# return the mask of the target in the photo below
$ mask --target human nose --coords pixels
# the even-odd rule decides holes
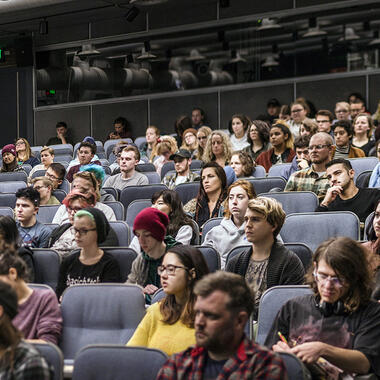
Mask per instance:
[[[197,326],[199,328],[204,326],[205,325],[204,321],[204,317],[202,313],[198,313],[197,315],[196,313],[194,324],[195,322],[195,326]]]

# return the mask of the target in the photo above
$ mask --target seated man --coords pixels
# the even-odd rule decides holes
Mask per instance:
[[[260,299],[265,290],[277,285],[298,285],[303,283],[304,272],[304,268],[302,263],[298,256],[284,247],[276,238],[285,220],[285,214],[279,202],[274,199],[262,197],[258,197],[249,201],[247,210],[245,216],[245,232],[248,242],[253,245],[243,252],[235,256],[227,263],[226,270],[232,272],[239,274],[245,278],[248,284],[255,293],[255,301],[256,311],[253,318],[257,319],[257,312]]]
[[[157,377],[158,380],[174,379],[178,380],[193,379],[261,379],[284,380],[288,378],[283,361],[279,356],[249,340],[244,333],[245,326],[253,310],[254,300],[253,294],[242,277],[234,274],[219,271],[205,276],[197,282],[194,289],[197,299],[194,307],[195,315],[195,332],[196,346],[174,355],[170,357],[161,369]]]
[[[312,191],[317,195],[319,199],[323,198],[329,185],[325,172],[327,162],[329,162],[333,143],[331,136],[324,132],[319,132],[311,137],[309,145],[309,153],[311,165],[310,167],[296,172],[291,175],[288,181],[284,191]]]
[[[332,128],[332,124],[334,119],[334,115],[328,110],[319,110],[316,114],[315,116],[316,122],[318,125],[318,132],[325,132],[329,134],[332,138],[334,138],[334,134]]]
[[[16,193],[16,202],[15,213],[17,221],[17,225],[22,242],[22,245],[31,248],[42,248],[46,247],[50,233],[50,229],[36,220],[36,215],[38,212],[40,201],[40,195],[38,191],[30,187],[19,189]]]
[[[171,175],[166,175],[162,181],[162,183],[166,185],[169,189],[174,189],[178,185],[182,183],[191,182],[201,180],[198,174],[191,171],[190,167],[192,159],[191,158],[191,154],[188,150],[184,149],[180,149],[175,153],[170,156],[170,160],[174,160],[175,168],[176,173]]]
[[[59,205],[60,203],[58,199],[53,195],[52,196],[53,187],[53,183],[49,178],[45,177],[34,177],[31,182],[33,186],[33,188],[39,192],[40,196],[40,206],[43,205]]]
[[[60,163],[54,163],[50,164],[45,173],[45,177],[49,178],[52,182],[53,184],[53,190],[56,190],[62,183],[64,179],[66,172],[65,167]]]
[[[335,159],[326,164],[326,175],[330,183],[330,187],[327,191],[326,195],[318,208],[314,211],[352,211],[359,217],[360,221],[364,223],[367,217],[375,208],[380,198],[380,190],[376,188],[358,188],[354,182],[354,171],[352,168],[350,161],[343,159]]]
[[[310,165],[310,159],[308,147],[309,147],[310,138],[307,134],[302,136],[298,136],[294,142],[294,147],[296,154],[292,161],[291,167],[283,170],[281,176],[288,180],[291,174],[295,173],[294,172],[308,168]]]
[[[352,146],[351,141],[353,134],[353,129],[350,120],[339,120],[334,123],[332,127],[334,132],[335,141],[335,145],[332,149],[331,159],[336,158],[343,158],[345,159],[350,158],[354,158],[365,157],[365,153],[359,148]]]
[[[56,130],[57,136],[55,137],[49,138],[49,139],[46,144],[48,146],[52,145],[65,144],[73,144],[72,140],[69,136],[70,134],[66,123],[64,122],[58,122],[56,125]]]
[[[366,374],[370,372],[380,375],[380,363],[379,359],[380,345],[380,304],[370,299],[373,286],[372,280],[373,274],[367,263],[367,256],[364,248],[357,242],[345,237],[337,237],[324,242],[317,249],[313,257],[313,265],[307,275],[307,282],[312,288],[314,294],[306,295],[289,300],[280,310],[267,337],[265,344],[279,352],[283,351],[293,353],[308,366],[312,372],[317,369],[323,372],[325,366],[337,374],[338,368],[346,374]],[[280,332],[284,338],[279,341]],[[346,378],[343,373],[338,378]]]
[[[104,184],[104,187],[112,187],[116,189],[121,190],[126,187],[131,186],[148,185],[149,183],[148,178],[143,174],[136,171],[136,167],[139,162],[140,158],[140,154],[138,150],[135,146],[129,145],[122,150],[119,160],[120,170],[121,172],[108,178],[107,179]]]

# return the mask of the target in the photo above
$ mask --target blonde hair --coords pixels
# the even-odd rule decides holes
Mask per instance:
[[[41,153],[45,151],[48,151],[49,154],[53,156],[54,156],[54,149],[48,146],[43,146],[40,152]]]
[[[221,131],[213,131],[208,138],[204,153],[202,159],[205,163],[211,162],[216,160],[216,158],[212,151],[212,138],[213,136],[217,136],[221,137],[222,141],[223,148],[225,161],[230,162],[233,148],[229,138],[227,134]]]
[[[355,124],[358,118],[361,117],[366,117],[368,123],[369,129],[367,132],[367,136],[369,140],[371,138],[374,127],[374,123],[370,115],[369,115],[365,113],[360,113],[354,118],[353,122],[352,127],[353,125],[353,132],[355,136]]]
[[[161,155],[162,150],[164,147],[168,150],[173,154],[178,150],[178,146],[176,141],[174,137],[166,135],[162,136],[161,136],[157,143],[153,148],[151,155],[150,163],[151,162],[152,162],[154,158],[160,155]]]
[[[208,138],[212,132],[212,130],[210,127],[206,126],[203,126],[198,129],[197,135],[197,137],[199,132],[203,133],[207,138]],[[197,159],[202,160],[202,157],[204,153],[204,151],[203,146],[202,148],[198,142],[198,149],[196,157]]]
[[[351,108],[349,103],[343,101],[341,102],[337,102],[335,106],[335,110],[340,106],[347,109],[349,113],[351,109]]]
[[[81,178],[89,182],[93,188],[94,189],[93,191],[95,195],[96,202],[99,202],[100,198],[100,193],[99,184],[95,176],[92,172],[85,171],[81,171],[74,174],[73,179],[73,183],[76,178]]]
[[[232,189],[239,186],[244,189],[244,190],[247,194],[248,198],[251,199],[256,198],[256,193],[254,187],[252,183],[246,180],[238,180],[229,186],[227,193],[227,197],[223,204],[224,210],[224,217],[227,218],[231,218],[232,215],[229,209],[229,195]]]
[[[22,140],[25,144],[25,159],[22,160],[25,161],[29,159],[32,155],[32,153],[31,148],[29,142],[24,138],[20,138],[20,137],[16,139],[16,143],[15,146],[17,143],[17,141]],[[20,159],[22,158],[20,157],[19,156],[19,152],[17,152],[17,158]]]
[[[41,182],[46,186],[51,188],[52,191],[54,186],[52,180],[50,178],[43,176],[39,176],[41,177],[36,177],[31,180],[31,184],[34,184],[39,181],[43,181]]]

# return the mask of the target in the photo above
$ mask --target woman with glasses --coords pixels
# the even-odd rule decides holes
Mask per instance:
[[[40,162],[37,158],[32,155],[32,151],[31,150],[30,145],[26,139],[24,138],[21,138],[17,139],[15,144],[17,155],[17,159],[19,163],[19,164],[23,165],[24,164],[29,164],[33,167],[39,164]]]
[[[115,258],[109,253],[105,252],[99,248],[100,244],[104,243],[110,231],[110,226],[103,212],[95,208],[89,207],[76,211],[74,216],[73,231],[77,246],[82,249],[78,252],[70,255],[64,259],[61,265],[56,293],[59,300],[65,288],[75,284],[87,284],[98,283],[121,282],[120,270],[119,265]]]
[[[376,157],[378,158],[379,162],[375,167],[372,172],[371,177],[370,175],[368,187],[375,188],[379,188],[380,186],[380,140],[378,140],[377,142],[376,140],[375,147]],[[364,186],[368,185],[365,182]]]
[[[197,248],[190,246],[177,246],[169,249],[162,260],[162,264],[157,267],[157,271],[165,296],[161,301],[156,303],[149,307],[145,316],[137,328],[134,334],[127,344],[129,346],[141,346],[163,350],[169,356],[185,349],[190,346],[195,344],[195,338],[194,321],[195,317],[194,306],[196,298],[193,292],[194,286],[196,282],[209,272],[209,270],[201,252]]]
[[[350,104],[346,102],[342,101],[343,102],[337,102],[335,108],[335,112],[336,120],[334,121],[340,120],[338,121],[345,120],[350,120],[350,113],[351,111]]]
[[[248,153],[252,158],[254,160],[263,152],[267,151],[270,147],[269,140],[270,127],[266,122],[259,120],[254,120],[248,129],[247,134],[247,142],[250,144],[242,150]]]
[[[202,157],[204,153],[204,150],[206,146],[208,138],[212,132],[211,128],[210,128],[206,126],[203,126],[199,128],[197,133],[198,147],[196,159],[202,160]]]
[[[47,170],[49,166],[53,163],[54,157],[54,150],[48,146],[44,146],[40,151],[41,163],[33,167],[29,174],[29,179],[31,179],[34,173],[38,170]]]
[[[197,130],[193,128],[189,128],[184,131],[183,135],[182,144],[180,148],[180,149],[184,149],[188,150],[191,154],[191,158],[195,158],[197,154],[198,145],[197,134]]]
[[[307,119],[307,115],[310,111],[308,106],[305,102],[298,100],[294,102],[290,105],[291,118],[288,122],[290,129],[290,131],[294,138],[300,135],[300,129],[304,120]]]

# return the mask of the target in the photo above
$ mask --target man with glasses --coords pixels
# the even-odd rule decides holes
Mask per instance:
[[[330,161],[330,157],[333,143],[333,141],[330,135],[324,132],[320,132],[311,137],[309,145],[309,154],[311,166],[305,169],[297,171],[290,176],[284,191],[313,191],[321,201],[323,199],[329,186],[330,186],[326,175],[326,164]]]
[[[291,167],[282,170],[281,176],[288,180],[291,174],[297,171],[308,168],[310,164],[309,148],[310,136],[306,135],[302,135],[304,136],[299,136],[295,139],[294,143],[294,147],[296,154],[292,161]]]
[[[51,164],[50,164],[45,173],[45,177],[49,178],[53,183],[53,190],[56,190],[62,183],[64,179],[66,172],[65,167],[60,163],[53,163]]]
[[[335,139],[335,145],[332,149],[332,158],[341,158],[345,159],[350,158],[356,158],[365,157],[365,154],[362,149],[352,146],[351,139],[353,135],[353,129],[350,121],[346,120],[340,120],[336,122],[332,125],[333,130]]]
[[[324,242],[317,249],[313,257],[313,265],[306,276],[307,282],[311,287],[312,294],[296,297],[287,302],[281,308],[266,339],[265,345],[277,352],[289,352],[295,355],[309,368],[312,373],[320,372],[320,378],[336,379],[341,378],[352,378],[353,374],[361,374],[374,373],[376,377],[380,375],[380,303],[371,300],[371,294],[373,290],[373,272],[369,267],[367,261],[367,255],[362,245],[354,240],[344,237],[337,237]]]
[[[319,110],[316,114],[315,118],[318,125],[318,132],[325,132],[329,134],[332,138],[334,138],[334,134],[332,128],[332,126],[334,118],[333,114],[328,110]]]
[[[32,183],[34,189],[38,191],[40,195],[40,206],[45,205],[60,205],[60,203],[58,199],[53,195],[52,196],[53,188],[53,182],[48,178],[44,176],[42,177],[37,177],[33,178],[31,183]]]

